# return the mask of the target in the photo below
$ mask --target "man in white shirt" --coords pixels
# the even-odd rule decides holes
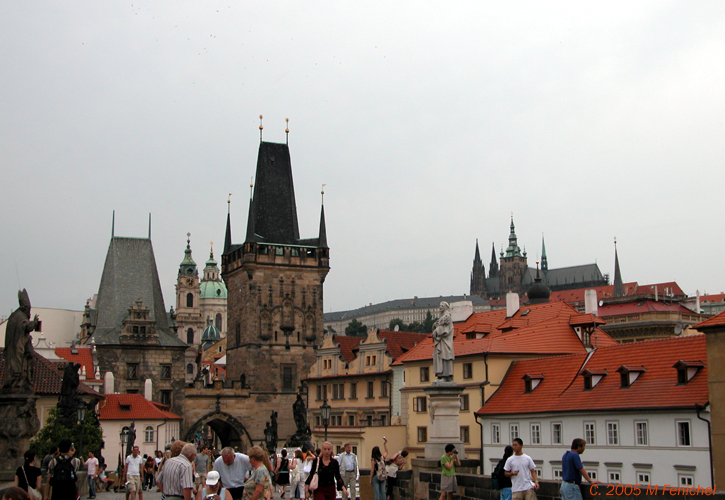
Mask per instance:
[[[123,475],[126,481],[126,488],[127,500],[136,500],[136,493],[138,492],[139,500],[143,500],[142,479],[144,458],[140,454],[139,446],[134,446],[131,455],[127,456]]]
[[[95,489],[98,465],[99,464],[98,459],[94,457],[94,453],[89,451],[88,454],[88,459],[84,464],[87,469],[87,475],[89,487],[89,494],[88,498],[92,499],[96,498],[96,493]]]
[[[244,493],[244,486],[247,473],[252,471],[252,467],[247,455],[239,453],[235,453],[234,448],[227,447],[221,450],[221,456],[216,459],[213,466],[214,470],[219,472],[224,487],[229,491],[232,496],[233,500],[241,500]]]
[[[512,482],[512,500],[536,500],[536,494],[534,490],[539,489],[539,484],[535,468],[535,464],[529,456],[523,453],[523,441],[519,438],[515,438],[512,444],[514,454],[507,459],[504,469],[506,477],[510,477]]]
[[[346,443],[344,446],[344,452],[340,454],[337,458],[340,466],[340,470],[343,478],[343,483],[347,489],[349,500],[356,500],[356,483],[358,472],[358,461],[356,455],[352,451],[352,447],[350,443]],[[342,500],[345,500],[344,495]]]

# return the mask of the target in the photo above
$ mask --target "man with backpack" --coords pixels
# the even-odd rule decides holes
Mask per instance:
[[[73,457],[75,450],[70,439],[62,439],[58,446],[59,455],[51,460],[48,467],[50,475],[49,483],[52,489],[52,500],[76,500],[78,493],[76,482],[77,480],[77,472],[80,466],[80,460]]]

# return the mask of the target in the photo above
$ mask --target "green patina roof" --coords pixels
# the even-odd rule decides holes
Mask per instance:
[[[223,281],[205,281],[200,283],[200,299],[211,298],[227,298],[227,288]]]
[[[221,339],[220,331],[215,327],[211,318],[207,320],[207,326],[203,331],[201,339],[202,343],[209,342],[215,342]]]

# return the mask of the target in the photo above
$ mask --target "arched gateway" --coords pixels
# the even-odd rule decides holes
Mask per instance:
[[[253,445],[252,440],[246,428],[235,417],[230,414],[225,412],[216,411],[207,414],[198,420],[188,428],[185,439],[188,442],[193,442],[197,432],[205,426],[209,426],[220,440],[222,447],[230,446],[237,447],[240,452],[245,452]]]

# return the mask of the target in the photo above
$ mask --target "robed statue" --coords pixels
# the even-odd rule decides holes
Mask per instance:
[[[439,309],[440,315],[434,326],[432,334],[434,342],[434,352],[433,356],[434,366],[434,372],[438,380],[448,382],[453,381],[453,362],[454,358],[453,331],[454,331],[450,306],[447,302],[441,301]]]
[[[4,364],[3,389],[33,393],[34,351],[30,332],[39,330],[40,322],[37,315],[30,321],[31,306],[27,290],[18,291],[19,308],[12,313],[8,319],[6,329],[4,356]]]

